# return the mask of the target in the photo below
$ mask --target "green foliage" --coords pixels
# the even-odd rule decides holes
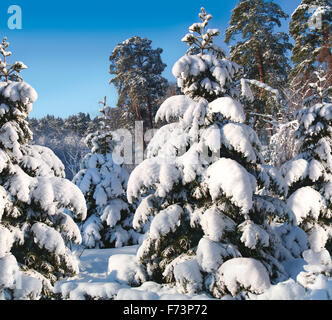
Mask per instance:
[[[167,80],[160,76],[166,67],[161,58],[162,48],[152,49],[151,45],[152,41],[145,38],[136,36],[130,38],[119,44],[114,48],[110,57],[110,73],[114,76],[110,81],[116,88],[119,96],[117,105],[122,109],[122,120],[127,127],[132,128],[134,120],[145,120],[151,129],[153,126],[153,121],[159,99],[165,95],[167,87]]]
[[[291,74],[291,80],[299,76],[305,81],[315,69],[318,63],[327,63],[330,71],[332,73],[331,64],[332,62],[331,53],[332,11],[331,0],[303,0],[293,14],[289,25],[290,35],[294,38],[295,44],[292,53],[292,60],[294,64]]]

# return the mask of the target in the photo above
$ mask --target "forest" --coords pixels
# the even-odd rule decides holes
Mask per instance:
[[[37,91],[24,81],[21,71],[30,72],[24,62],[12,60],[9,42],[5,36],[0,46],[0,300],[162,300],[183,299],[232,300],[332,300],[332,89],[332,7],[331,0],[302,0],[290,18],[274,0],[239,0],[226,30],[218,30],[212,15],[202,7],[195,22],[177,40],[187,45],[187,52],[172,66],[173,82],[161,76],[166,67],[161,58],[162,48],[153,48],[152,40],[135,36],[119,43],[109,55],[110,84],[117,89],[117,106],[109,106],[106,96],[96,102],[97,118],[82,112],[64,119],[50,115],[38,119],[29,116],[38,97]],[[280,30],[282,20],[290,20],[288,33]],[[229,54],[216,44],[220,38],[229,46]]]

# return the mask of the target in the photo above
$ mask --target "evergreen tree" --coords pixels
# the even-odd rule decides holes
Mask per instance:
[[[299,127],[295,134],[299,144],[299,153],[297,157],[283,165],[282,172],[289,188],[288,195],[288,204],[295,214],[297,223],[309,236],[310,250],[317,252],[324,251],[326,247],[332,253],[332,204],[331,200],[332,184],[332,138],[331,134],[332,130],[332,105],[331,95],[327,94],[323,96],[320,95],[326,91],[319,89],[319,82],[314,90],[320,98],[321,102],[311,107],[305,108],[299,111],[298,115],[299,121]]]
[[[261,144],[255,132],[244,123],[245,115],[241,104],[229,95],[237,91],[234,81],[236,65],[217,56],[214,50],[199,51],[198,55],[186,55],[176,63],[173,72],[185,94],[168,98],[157,111],[156,120],[175,121],[160,128],[149,144],[147,150],[148,159],[136,167],[130,176],[127,191],[128,201],[133,202],[142,197],[140,204],[135,213],[133,224],[137,230],[147,230],[145,238],[137,251],[137,258],[145,268],[148,279],[160,282],[174,282],[184,292],[194,293],[205,289],[217,298],[229,293],[235,296],[249,292],[261,293],[270,286],[270,281],[276,281],[288,277],[280,261],[292,255],[271,225],[288,221],[283,227],[297,239],[299,229],[292,226],[292,213],[281,200],[271,195],[285,192],[283,182],[275,169],[264,164],[260,150]],[[295,248],[301,251],[302,243],[293,244],[293,254],[297,255]],[[200,50],[204,45],[196,43]]]
[[[8,43],[4,40],[0,46],[0,51],[2,55],[0,77],[4,81],[0,83],[0,191],[1,195],[0,216],[0,298],[10,299],[50,297],[52,293],[52,285],[58,280],[66,276],[72,276],[78,273],[78,261],[69,248],[72,243],[80,244],[81,236],[76,224],[73,219],[84,219],[86,215],[86,207],[83,195],[76,186],[64,178],[64,166],[49,148],[28,144],[33,138],[26,119],[32,109],[32,105],[37,98],[37,93],[33,88],[23,81],[19,73],[22,69],[23,63],[11,65],[4,59],[11,54],[7,51]]]
[[[332,67],[331,44],[331,39],[332,29],[331,25],[332,19],[332,6],[330,0],[302,0],[301,4],[296,9],[292,16],[290,24],[290,35],[294,38],[295,44],[292,53],[292,59],[294,66],[291,75],[291,79],[293,80],[293,84],[302,87],[312,76],[313,71],[317,69],[317,64],[325,64],[324,68],[329,75],[329,83],[331,86],[332,80]]]
[[[156,103],[165,93],[167,86],[167,81],[161,75],[166,66],[161,59],[162,48],[152,49],[151,45],[152,41],[145,38],[144,39],[137,36],[129,38],[115,47],[110,57],[110,73],[115,76],[109,81],[117,88],[118,94],[118,105],[123,111],[123,117],[125,124],[134,127],[133,121],[144,120],[150,129],[153,127],[153,120],[157,107]]]
[[[88,211],[88,218],[81,226],[83,237],[83,244],[88,248],[120,247],[124,245],[136,244],[138,240],[138,234],[132,229],[133,209],[126,200],[125,191],[129,175],[124,166],[116,163],[114,159],[116,143],[116,137],[115,133],[111,132],[108,122],[110,120],[111,108],[106,105],[106,98],[100,102],[104,105],[100,111],[102,114],[100,125],[100,129],[86,137],[86,144],[90,148],[90,152],[83,158],[81,165],[81,169],[74,178],[73,181],[82,191],[86,199]]]
[[[282,89],[287,81],[290,70],[290,66],[288,62],[287,53],[292,47],[287,34],[283,32],[278,32],[274,29],[281,26],[281,19],[289,18],[279,6],[272,1],[260,0],[240,0],[238,4],[233,11],[229,27],[226,31],[226,44],[233,43],[231,47],[230,59],[235,62],[243,66],[245,78],[257,80],[279,90],[282,95]],[[255,113],[254,118],[254,125],[255,129],[261,129],[266,125],[259,115],[263,115],[267,114],[275,117],[279,112],[277,103],[272,100],[260,89],[256,93],[256,99],[250,111]]]

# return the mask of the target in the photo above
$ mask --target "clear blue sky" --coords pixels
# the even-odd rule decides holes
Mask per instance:
[[[30,116],[39,118],[48,114],[64,117],[81,112],[90,113],[92,117],[98,115],[98,101],[106,95],[110,104],[116,106],[116,89],[108,84],[110,77],[108,60],[111,52],[118,43],[135,35],[152,40],[152,48],[163,48],[162,60],[168,65],[163,76],[174,82],[171,70],[173,65],[185,52],[188,47],[180,40],[187,32],[190,25],[195,22],[199,22],[198,14],[202,6],[215,17],[210,22],[211,27],[220,29],[223,34],[231,18],[231,12],[238,0],[155,0],[125,1],[117,0],[73,1],[55,0],[51,1],[29,0],[0,0],[0,37],[7,36],[13,52],[12,61],[22,60],[29,68],[22,73],[24,80],[33,86],[38,93],[39,97]],[[23,30],[9,30],[6,23],[10,16],[7,12],[9,6],[15,4],[22,8]],[[276,0],[286,13],[291,14],[301,1],[297,0]],[[218,44],[227,49],[221,36]]]

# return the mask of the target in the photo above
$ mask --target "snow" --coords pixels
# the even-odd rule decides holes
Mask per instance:
[[[232,123],[228,123],[221,128],[221,138],[223,143],[227,148],[231,150],[233,149],[238,152],[243,154],[249,161],[255,163],[257,159],[253,146],[249,138],[248,132],[245,127],[238,124]]]
[[[232,245],[224,244],[210,240],[208,237],[203,237],[200,241],[197,248],[196,255],[197,262],[198,262],[201,269],[205,272],[216,272],[221,265],[224,261],[224,258],[229,257],[235,258],[236,257],[240,257],[241,255],[237,249]]]
[[[137,260],[136,256],[125,254],[117,254],[109,258],[108,265],[108,280],[112,282],[117,282],[131,285],[132,286],[137,286],[141,284],[147,280],[144,270],[141,265]]]
[[[299,181],[303,180],[308,177],[313,182],[317,181],[324,174],[325,170],[323,166],[320,162],[313,158],[309,163],[307,160],[300,158],[301,159],[292,160],[287,162],[282,166],[281,171],[284,176],[285,182],[288,186],[290,186]]]
[[[25,104],[32,104],[37,100],[38,96],[35,90],[28,84],[24,82],[13,82],[9,83],[3,82],[1,83],[0,84],[0,94],[12,101],[16,102],[19,101]],[[30,111],[32,110],[27,110]]]
[[[231,120],[235,122],[243,123],[245,120],[245,116],[242,105],[240,103],[233,99],[229,97],[223,97],[217,99],[210,103],[209,104],[209,112],[214,113],[219,113],[225,118]]]
[[[48,250],[50,253],[54,252],[58,255],[64,255],[66,252],[66,247],[63,239],[60,233],[54,229],[49,227],[43,223],[37,222],[32,226],[31,230],[34,235],[34,239],[35,243],[37,243],[40,248],[44,248]]]
[[[170,232],[174,232],[179,225],[180,217],[183,212],[182,208],[177,205],[173,205],[159,212],[159,214],[154,217],[151,223],[150,229],[149,232],[149,237],[154,240],[166,235]]]
[[[289,186],[296,182],[300,180],[304,180],[304,179],[308,174],[308,167],[309,165],[307,161],[303,159],[297,159],[299,160],[295,160],[287,162],[282,166],[281,171],[283,173],[286,184]]]
[[[130,287],[126,281],[132,281],[136,270],[140,269],[136,262],[136,253],[138,245],[112,249],[85,249],[81,255],[80,260],[80,272],[77,276],[56,282],[54,291],[61,294],[62,299],[75,300],[85,300],[90,298],[94,299],[117,300],[166,300],[170,299],[189,300],[213,299],[204,293],[196,294],[183,294],[178,290],[176,286],[168,285],[162,285],[148,280],[139,286]],[[131,276],[126,275],[127,266],[130,272]],[[120,262],[126,262],[130,265],[125,265]]]
[[[130,281],[137,270],[136,253],[138,245],[112,249],[85,249],[81,255],[79,263],[80,273],[75,277],[63,279],[55,284],[55,292],[61,293],[62,299],[77,300],[95,299],[128,300],[190,300],[215,299],[203,291],[196,293],[183,293],[182,289],[174,284],[161,284],[151,281],[147,281],[138,286],[130,286],[126,281]],[[271,285],[266,271],[262,264],[257,264],[256,260],[245,258],[238,258],[241,260],[232,259],[222,268],[224,275],[220,278],[225,281],[228,276],[227,285],[234,290],[235,297],[239,283],[252,293],[248,292],[248,299],[255,300],[289,300],[328,299],[327,293],[332,290],[332,279],[315,280],[315,286],[323,289],[317,290],[306,288],[296,281],[296,277],[301,273],[306,262],[301,259],[289,260],[287,269],[293,277],[275,285]],[[179,279],[194,279],[199,282],[197,267],[191,256],[187,265],[179,266],[178,272]],[[131,276],[126,275],[127,266],[123,262],[127,263]],[[204,245],[201,252],[205,251],[206,245]],[[218,266],[214,265],[213,270]],[[212,264],[216,262],[210,260]],[[192,271],[189,266],[193,267]],[[225,295],[222,299],[227,298]],[[261,293],[253,293],[255,291]]]
[[[174,275],[176,282],[180,289],[182,293],[194,294],[200,292],[202,289],[202,285],[203,279],[196,259],[190,259],[192,260],[187,260],[175,265],[174,268]]]
[[[155,158],[147,159],[136,167],[132,173],[129,178],[127,190],[127,196],[129,203],[133,203],[135,199],[137,199],[142,189],[149,190],[152,186],[156,186],[157,188],[156,194],[163,196],[172,189],[173,185],[180,179],[180,173],[178,169],[173,164],[173,158],[166,159],[157,157]]]
[[[124,210],[128,210],[128,204],[126,203],[121,199],[114,199],[109,202],[109,203],[105,208],[101,216],[101,220],[106,222],[107,226],[114,227],[121,218],[121,211]]]
[[[154,195],[148,195],[147,197],[143,198],[136,210],[135,213],[133,221],[133,227],[136,231],[140,229],[146,224],[150,221],[151,216],[153,213],[153,203]]]
[[[186,55],[180,58],[174,65],[172,69],[172,73],[177,79],[177,85],[181,88],[185,95],[189,95],[199,87],[204,88],[210,94],[220,95],[220,94],[225,92],[225,87],[227,82],[231,81],[235,73],[238,69],[237,65],[225,59],[217,59],[214,55],[208,54],[199,55]],[[205,77],[198,82],[194,82],[188,87],[185,83],[192,77],[198,79],[208,72],[213,76],[213,80],[210,78],[208,83]],[[183,40],[187,40],[186,36]]]
[[[296,217],[296,221],[298,225],[305,219],[310,216],[317,220],[321,213],[325,205],[324,200],[320,193],[310,187],[304,187],[297,190],[288,198],[287,203],[289,207],[294,213]]]
[[[328,239],[328,235],[327,233],[320,225],[316,224],[309,230],[308,234],[308,238],[310,245],[311,249],[316,252],[318,252],[322,250],[325,246]]]
[[[3,287],[11,288],[15,285],[14,284],[19,276],[19,267],[17,263],[16,259],[12,254],[8,254],[0,259],[0,299],[1,297],[1,290]]]
[[[52,150],[48,148],[43,146],[33,145],[27,145],[24,149],[24,155],[21,161],[21,165],[23,168],[27,168],[35,172],[35,176],[54,176],[62,178],[65,178],[65,168],[63,164],[60,159],[56,156]]]
[[[289,280],[279,283],[276,285],[272,285],[270,289],[263,293],[264,294],[253,296],[255,295],[250,295],[250,297],[254,300],[301,300],[305,299],[305,289],[300,284],[296,283],[293,279],[289,279]]]
[[[235,231],[236,225],[234,221],[229,218],[215,207],[212,207],[205,211],[201,218],[200,222],[205,235],[211,240],[217,242],[222,239],[225,232],[230,232]]]
[[[242,233],[241,237],[241,241],[246,247],[251,249],[255,249],[258,244],[262,246],[263,247],[268,247],[269,245],[269,236],[267,232],[259,226],[254,223],[255,222],[250,221],[246,221],[241,224],[240,224],[238,228]]]
[[[234,298],[239,292],[242,288],[256,294],[262,294],[270,288],[270,281],[268,273],[262,263],[257,260],[250,258],[234,258],[229,260],[222,264],[218,271],[218,275],[219,277],[218,281],[219,285],[227,291],[231,293]]]
[[[247,214],[254,204],[252,199],[255,188],[250,177],[248,172],[239,164],[235,161],[227,158],[222,158],[214,163],[207,169],[207,173],[205,179],[208,188],[213,201],[216,200],[224,194],[230,199],[232,203],[240,208],[243,214]]]
[[[9,254],[12,246],[14,242],[14,234],[9,230],[3,226],[1,224],[0,227],[0,259]]]
[[[169,123],[171,119],[176,119],[183,116],[187,109],[191,108],[197,104],[196,102],[187,96],[183,95],[176,95],[178,96],[173,96],[169,98],[162,103],[158,110],[156,114],[155,119],[156,122],[165,120]]]

